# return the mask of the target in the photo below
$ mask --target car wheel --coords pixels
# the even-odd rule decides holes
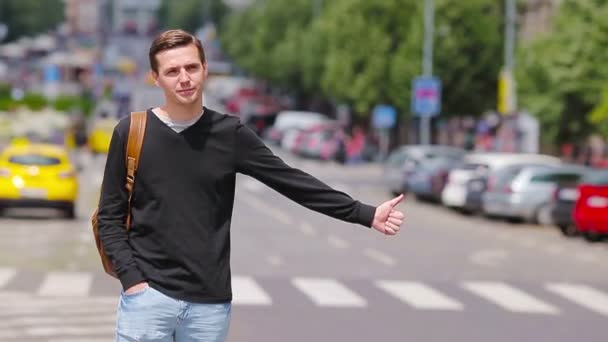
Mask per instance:
[[[566,236],[570,237],[575,236],[578,234],[578,230],[577,230],[575,225],[559,225],[558,227],[563,235]]]
[[[537,209],[535,216],[535,223],[542,225],[552,225],[553,223],[552,215],[551,210],[552,212],[552,206],[547,203],[542,205]]]
[[[597,242],[601,240],[601,236],[597,233],[588,231],[584,233],[584,238],[589,242]]]

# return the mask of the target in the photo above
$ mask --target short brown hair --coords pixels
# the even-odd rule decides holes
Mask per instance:
[[[163,32],[156,37],[152,43],[149,52],[149,61],[151,69],[155,72],[158,72],[158,64],[156,56],[159,52],[179,47],[186,46],[193,43],[198,50],[201,62],[204,64],[206,60],[204,50],[201,41],[193,35],[183,30],[177,29],[173,30],[168,30]]]

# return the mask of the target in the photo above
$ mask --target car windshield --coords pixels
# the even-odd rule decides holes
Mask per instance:
[[[396,151],[390,155],[387,161],[387,165],[394,167],[397,167],[402,166],[406,159],[408,158],[408,154],[404,151]]]
[[[599,171],[591,172],[584,177],[584,183],[596,185],[608,185],[608,170],[601,170],[603,171]]]
[[[17,155],[9,157],[9,162],[14,164],[25,165],[48,166],[61,164],[61,160],[58,158],[37,154],[24,154],[22,155]]]
[[[547,183],[570,184],[575,183],[583,176],[579,173],[546,173],[542,174],[539,174],[532,177],[531,181],[535,183]]]

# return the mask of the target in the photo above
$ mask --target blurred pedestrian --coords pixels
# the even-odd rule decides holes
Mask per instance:
[[[125,187],[126,169],[126,148],[130,119],[122,119],[114,130],[105,170],[98,215],[100,237],[123,287],[118,310],[117,341],[225,341],[231,316],[230,229],[235,192],[236,172],[254,177],[294,201],[308,208],[341,220],[373,228],[384,235],[396,235],[405,217],[396,207],[404,199],[401,195],[375,207],[356,201],[346,194],[333,189],[306,173],[290,167],[272,153],[256,135],[234,117],[222,114],[203,106],[202,95],[209,68],[200,41],[190,34],[180,30],[169,30],[156,37],[148,52],[155,84],[164,90],[165,104],[147,110],[147,126],[131,204],[131,228],[127,231],[124,227],[128,212],[128,193]]]

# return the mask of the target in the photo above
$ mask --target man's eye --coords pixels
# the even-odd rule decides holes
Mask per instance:
[[[194,71],[198,70],[199,66],[197,65],[191,65],[187,67],[187,70],[190,71]]]

